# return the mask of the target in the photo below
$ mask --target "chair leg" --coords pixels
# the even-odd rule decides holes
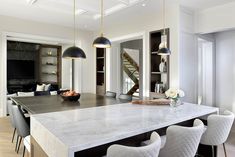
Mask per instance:
[[[16,128],[14,128],[14,130],[12,138],[12,143],[13,143],[16,131]]]
[[[17,139],[15,149],[15,153],[17,150],[18,142],[19,138],[19,134],[17,137]]]
[[[19,151],[22,140],[22,137],[20,137],[19,146],[18,144],[17,154]]]
[[[215,155],[214,152],[215,154],[214,150],[214,146],[212,146],[212,157],[215,157]]]
[[[23,153],[22,157],[24,157],[25,153],[25,145],[23,148]]]
[[[225,148],[225,143],[223,143],[223,146],[225,157],[227,157],[226,146]]]

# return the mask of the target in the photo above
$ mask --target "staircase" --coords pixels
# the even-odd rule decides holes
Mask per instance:
[[[130,79],[135,83],[133,87],[126,93],[129,95],[133,95],[134,93],[138,93],[139,85],[139,67],[137,63],[125,52],[123,52],[122,55],[123,65],[123,69]]]

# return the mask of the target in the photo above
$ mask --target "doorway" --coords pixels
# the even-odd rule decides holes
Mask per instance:
[[[107,51],[106,55],[106,69],[107,67],[106,76],[106,90],[108,91],[112,91],[117,93],[117,95],[122,94],[129,94],[138,99],[143,97],[143,88],[144,84],[143,79],[143,71],[144,71],[143,67],[144,57],[143,58],[144,37],[143,33],[137,35],[136,34],[132,35],[125,36],[125,37],[112,40],[112,48]]]
[[[198,37],[198,104],[203,104],[209,106],[214,106],[215,100],[214,101],[215,95],[215,49],[214,47],[215,45],[213,40],[209,38],[203,37]]]

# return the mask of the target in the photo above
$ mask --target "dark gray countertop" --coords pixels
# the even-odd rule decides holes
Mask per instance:
[[[117,104],[124,103],[117,99],[107,97],[89,93],[82,93],[80,98],[79,101],[73,102],[67,101],[63,101],[63,100],[60,95],[54,96],[44,96],[24,97],[15,97],[11,99],[16,102],[19,106],[20,105],[31,114],[35,114],[53,112],[70,110],[83,108],[87,108],[101,106]]]

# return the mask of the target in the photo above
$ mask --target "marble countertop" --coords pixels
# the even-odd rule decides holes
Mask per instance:
[[[140,134],[165,127],[174,124],[213,113],[219,110],[216,108],[186,103],[183,105],[173,108],[166,106],[135,105],[128,103],[125,104],[121,104],[89,108],[66,111],[32,115],[31,120],[31,134],[39,144],[49,157],[59,157],[57,156],[66,157],[73,157],[74,153],[83,150],[108,143]]]

